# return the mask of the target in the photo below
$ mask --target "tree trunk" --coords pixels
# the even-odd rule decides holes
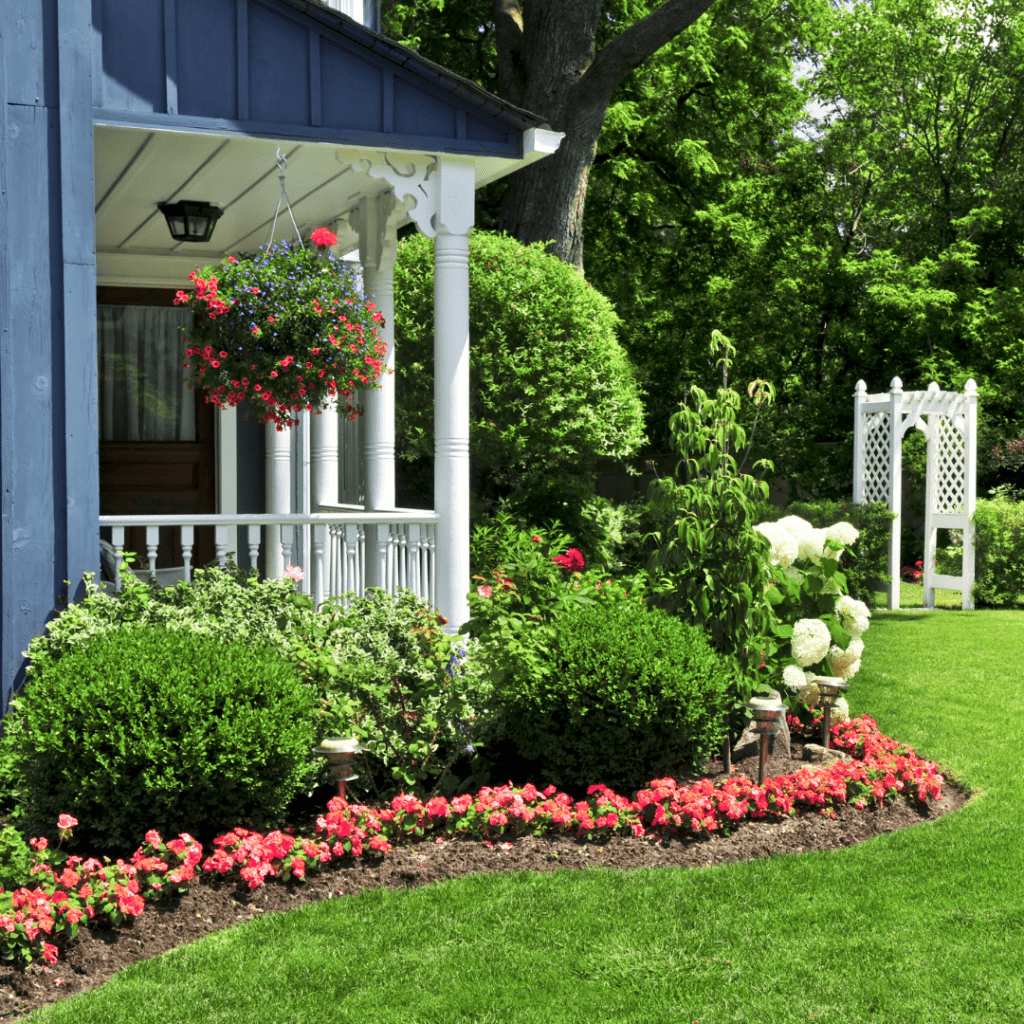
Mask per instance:
[[[585,133],[578,127],[567,133],[556,153],[509,176],[509,186],[502,203],[499,224],[500,228],[525,244],[541,241],[549,244],[546,249],[583,273],[583,217],[589,171],[595,157],[600,126],[599,122],[596,129]],[[602,123],[606,107],[602,106],[599,117]]]
[[[714,0],[666,0],[640,21],[635,22],[597,52],[596,41],[604,0],[494,0],[500,96],[508,101],[546,118],[552,130],[566,133],[556,153],[512,175],[501,208],[498,226],[523,243],[546,242],[550,251],[583,272],[583,217],[588,177],[612,92],[628,74],[702,15]]]

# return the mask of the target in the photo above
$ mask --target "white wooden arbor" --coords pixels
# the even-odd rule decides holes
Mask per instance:
[[[977,390],[975,380],[967,380],[964,393],[940,391],[935,381],[924,391],[904,392],[899,376],[892,379],[889,393],[868,395],[864,380],[858,381],[855,393],[854,467],[853,502],[886,502],[896,517],[892,523],[889,554],[889,609],[899,609],[900,551],[902,488],[902,441],[908,429],[915,427],[925,433],[927,444],[923,575],[925,608],[935,608],[935,587],[961,590],[963,609],[973,609],[974,557],[974,530],[972,522],[976,503],[977,438]],[[938,529],[957,529],[963,532],[963,560],[961,576],[936,575],[935,569],[936,538]]]

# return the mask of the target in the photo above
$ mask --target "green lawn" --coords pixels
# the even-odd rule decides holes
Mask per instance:
[[[215,1024],[382,1024],[444,1022],[593,1022],[775,1024],[822,1021],[838,1024],[979,1024],[1020,1021],[1024,1002],[1024,830],[1024,611],[930,612],[874,612],[861,672],[851,681],[851,711],[874,716],[883,732],[908,743],[976,790],[973,802],[956,814],[841,851],[790,856],[699,870],[657,869],[623,873],[599,867],[585,872],[472,876],[409,892],[382,890],[314,905],[219,932],[159,958],[135,964],[104,986],[32,1015],[41,1024]]]

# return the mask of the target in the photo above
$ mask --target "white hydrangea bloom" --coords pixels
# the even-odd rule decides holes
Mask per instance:
[[[825,657],[831,643],[831,638],[826,624],[820,619],[809,619],[805,618],[797,621],[794,626],[791,645],[793,656],[800,665],[807,666],[817,663]]]
[[[853,676],[859,667],[861,657],[864,650],[864,643],[858,635],[850,641],[846,651],[841,650],[838,646],[833,644],[828,651],[827,657],[834,673],[845,681]]]
[[[834,724],[849,720],[850,716],[850,710],[847,700],[843,697],[838,697],[836,700],[831,712],[831,723]]]
[[[784,529],[788,532],[796,539],[799,544],[804,537],[810,533],[813,529],[812,525],[807,521],[795,515],[791,515],[783,518],[777,521],[776,525]]]
[[[842,597],[837,601],[835,610],[844,629],[855,636],[859,636],[869,629],[870,609],[863,603],[847,595]]]
[[[810,560],[815,566],[820,564],[823,554],[827,531],[823,529],[812,528],[799,538],[799,558]]]
[[[755,525],[753,529],[764,535],[771,544],[771,550],[770,559],[772,564],[780,565],[784,568],[788,568],[798,556],[799,552],[798,545],[791,533],[776,523],[765,522]]]
[[[839,552],[853,544],[859,536],[859,531],[848,522],[842,521],[827,529],[827,544],[832,551]]]
[[[798,690],[803,688],[807,683],[807,677],[805,673],[799,666],[793,665],[787,665],[783,671],[783,684],[791,689]]]

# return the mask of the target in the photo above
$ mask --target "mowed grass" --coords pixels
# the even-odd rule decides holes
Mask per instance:
[[[823,1021],[839,1024],[991,1024],[1022,1020],[1024,997],[1024,611],[875,611],[861,670],[850,688],[851,709],[875,718],[883,732],[908,743],[976,791],[971,803],[958,813],[850,848],[697,870],[670,869],[472,876],[412,891],[377,891],[325,902],[239,926],[131,967],[103,986],[32,1015],[38,1024],[284,1024],[593,1022],[771,1024]]]

